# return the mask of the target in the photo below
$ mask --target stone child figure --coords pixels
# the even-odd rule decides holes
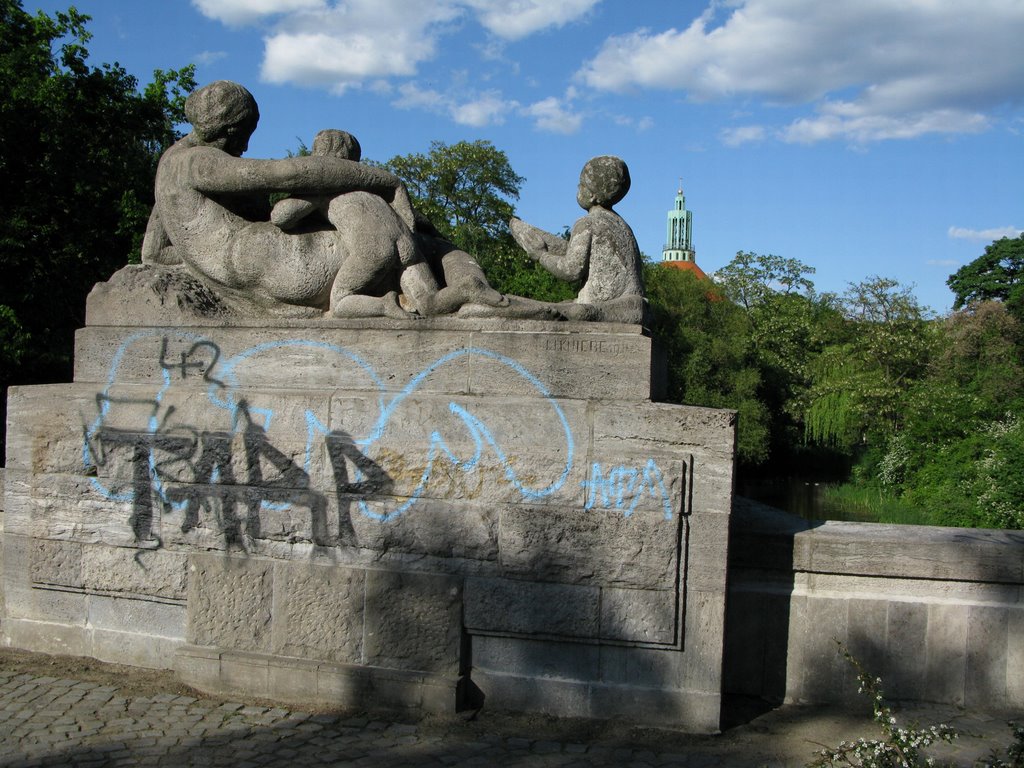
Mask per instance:
[[[581,172],[576,202],[588,213],[574,224],[569,241],[513,218],[510,222],[511,233],[523,249],[546,269],[561,279],[584,283],[575,302],[556,305],[570,319],[636,323],[644,322],[645,306],[641,255],[631,228],[611,207],[624,198],[630,187],[629,169],[620,158],[600,155],[587,162]]]
[[[383,315],[406,317],[391,286],[397,281],[414,311],[439,289],[413,238],[414,213],[406,189],[397,177],[381,169],[331,155],[270,160],[241,159],[260,116],[256,102],[244,87],[229,81],[217,81],[190,94],[184,110],[194,130],[165,151],[158,166],[155,188],[156,203],[143,247],[144,261],[179,262],[204,279],[265,306],[294,305],[313,307],[346,317]],[[323,199],[329,226],[284,231],[270,221],[268,194],[276,192]]]
[[[312,214],[319,212],[327,220],[329,199],[322,197],[289,197],[277,202],[272,209],[270,217],[272,223],[284,230],[291,230]],[[356,162],[361,160],[361,147],[356,138],[347,132],[335,129],[325,129],[317,133],[312,143],[311,156],[331,156]]]

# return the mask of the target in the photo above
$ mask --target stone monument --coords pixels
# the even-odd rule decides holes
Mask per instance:
[[[194,130],[162,158],[143,265],[126,267],[90,293],[85,327],[77,333],[74,383],[13,388],[9,391],[1,639],[11,646],[175,670],[182,680],[201,689],[307,703],[418,708],[443,712],[478,706],[671,725],[703,733],[719,729],[728,529],[732,495],[735,413],[651,402],[651,341],[634,311],[643,306],[631,232],[611,211],[625,169],[602,157],[586,165],[598,178],[611,166],[612,189],[579,201],[589,210],[563,252],[525,225],[513,225],[544,265],[584,264],[586,285],[574,309],[520,300],[495,293],[471,255],[455,249],[415,215],[400,181],[352,158],[352,146],[285,160],[242,160],[258,112],[250,94],[235,83],[214,83],[189,97],[188,114]],[[283,191],[293,201],[273,215],[267,195]]]

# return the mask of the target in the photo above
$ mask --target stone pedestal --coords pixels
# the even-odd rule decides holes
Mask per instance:
[[[403,706],[445,711],[468,705],[668,724],[696,731],[718,730],[729,522],[731,508],[735,414],[651,402],[651,340],[636,326],[445,318],[419,321],[252,320],[176,306],[153,287],[127,296],[107,285],[93,292],[86,326],[77,336],[75,383],[10,390],[4,542],[5,640],[15,646],[148,666],[171,667],[195,687],[302,702]]]

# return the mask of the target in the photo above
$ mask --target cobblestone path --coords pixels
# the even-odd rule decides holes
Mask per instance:
[[[514,766],[580,768],[587,766],[730,768],[803,765],[815,749],[813,741],[828,743],[872,732],[869,720],[827,715],[785,707],[717,737],[658,736],[645,745],[641,736],[627,744],[598,738],[574,739],[570,727],[563,738],[552,738],[548,727],[541,739],[528,734],[487,733],[487,724],[452,721],[443,726],[427,721],[416,723],[333,714],[321,714],[165,693],[126,696],[114,681],[107,684],[41,676],[0,670],[0,766],[230,766],[237,768],[302,765],[401,766]],[[941,755],[969,767],[992,746],[1007,746],[1010,733],[1001,719],[946,709],[925,714],[952,716],[954,724],[975,734]]]

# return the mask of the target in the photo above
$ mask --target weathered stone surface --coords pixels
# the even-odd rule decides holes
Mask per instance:
[[[1019,555],[1024,549],[1024,531],[995,531],[932,527],[915,529],[914,547],[908,549],[904,526],[831,521],[795,537],[794,565],[808,571],[902,577],[930,578],[963,581],[1020,583],[1024,580],[1024,559]]]
[[[600,635],[602,639],[667,645],[676,642],[677,590],[663,590],[665,591],[621,589],[606,587],[601,592]]]
[[[621,454],[657,458],[663,456],[678,457],[680,453],[691,453],[700,458],[699,463],[703,468],[711,464],[711,456],[730,466],[736,426],[736,414],[731,411],[654,403],[646,404],[602,403],[594,409],[594,449]]]
[[[975,606],[968,607],[968,630],[964,700],[967,707],[990,705],[1006,706],[1007,702],[1008,643],[1009,613],[1005,608],[990,606]]]
[[[503,570],[520,578],[572,583],[597,584],[654,589],[675,590],[677,581],[681,523],[679,517],[666,521],[660,513],[636,513],[629,517],[616,510],[550,508],[521,506],[502,509],[499,533],[500,562]]]
[[[600,590],[595,587],[501,579],[471,578],[466,580],[464,620],[467,629],[493,632],[564,636],[570,638],[597,638],[599,631],[599,604]]]
[[[917,700],[922,699],[925,691],[926,656],[920,651],[926,647],[928,612],[927,606],[917,603],[903,602],[891,602],[888,606],[886,648],[886,656],[889,663],[888,674],[890,686],[903,692],[910,698]]]
[[[133,506],[131,501],[110,497],[98,491],[91,477],[40,474],[31,476],[29,488],[19,485],[8,491],[8,502],[14,501],[7,515],[6,532],[32,536],[42,539],[72,540],[85,543],[100,542],[115,546],[133,546],[137,544],[136,530],[133,526]]]
[[[366,574],[366,590],[364,663],[373,666],[422,671],[454,677],[459,674],[461,641],[462,580],[449,575],[372,570]]]
[[[80,588],[84,587],[82,556],[82,544],[77,542],[43,539],[33,539],[31,545],[31,582]]]
[[[88,325],[118,325],[128,316],[144,319],[155,325],[184,326],[243,315],[255,308],[250,304],[243,304],[215,291],[182,267],[141,264],[127,266],[117,271],[108,281],[97,283],[87,296],[86,317]]]
[[[496,394],[527,397],[649,399],[651,341],[638,326],[567,324],[533,323],[521,329],[482,328],[483,321],[453,320],[425,320],[399,328],[352,327],[352,321],[336,321],[291,327],[281,322],[243,328],[220,323],[191,329],[89,326],[76,334],[75,382],[103,384],[151,384],[157,392],[169,373],[171,389],[189,382],[204,387],[204,374],[216,385],[252,390],[314,390],[332,388],[355,392],[437,394]]]
[[[1015,706],[1024,700],[1018,674],[1021,644],[1012,629],[1022,622],[1020,582],[1015,580],[1024,546],[1016,532],[832,523],[811,527],[780,512],[771,513],[752,504],[739,504],[734,519],[733,541],[741,544],[730,551],[730,633],[742,632],[749,639],[747,654],[764,654],[765,667],[787,668],[786,698],[793,701],[858,701],[856,673],[839,655],[831,638],[840,640],[871,674],[883,677],[886,694],[895,699],[921,699],[971,706],[971,701]],[[758,621],[789,627],[786,656],[768,663],[769,641],[758,633]],[[739,590],[752,601],[762,600],[763,613],[735,611]],[[731,672],[728,690],[738,690]],[[729,651],[727,661],[737,656]]]
[[[82,439],[83,413],[90,408],[95,411],[95,393],[88,388],[76,388],[72,385],[46,385],[27,387],[10,387],[8,391],[7,471],[25,470],[37,473],[74,473],[82,470]]]
[[[90,595],[88,599],[88,620],[93,629],[110,630],[129,634],[160,636],[184,640],[186,611],[185,606],[145,600],[95,595]]]
[[[727,577],[727,549],[729,541],[729,532],[730,518],[728,514],[710,512],[687,518],[686,547],[686,555],[689,561],[687,584],[688,588],[707,591],[714,591],[722,589]]]
[[[276,564],[274,602],[278,607],[273,622],[272,649],[275,654],[346,663],[358,663],[362,660],[364,617],[365,572],[358,569],[292,562]]]
[[[129,328],[128,306],[101,298],[120,327],[94,325],[78,335],[78,383],[20,397],[12,436],[29,457],[5,472],[5,637],[35,639],[40,626],[53,628],[54,645],[150,665],[177,665],[184,680],[208,689],[290,699],[310,688],[319,700],[359,707],[369,700],[449,711],[461,676],[479,673],[501,701],[561,703],[574,713],[629,717],[628,706],[717,696],[720,680],[728,498],[731,493],[733,421],[700,411],[650,403],[650,341],[636,326],[449,318],[421,320],[271,320],[219,315],[176,328]],[[612,651],[645,651],[611,666]],[[476,648],[475,669],[462,653]],[[156,304],[139,310],[160,316]]]
[[[969,610],[963,605],[931,604],[927,608],[924,698],[931,701],[951,702],[963,705],[966,686],[966,668],[965,661],[969,629],[968,620]]]
[[[90,591],[144,595],[177,600],[185,600],[187,594],[188,572],[188,555],[162,550],[141,550],[129,548],[86,545],[83,550],[83,586]]]
[[[190,559],[189,576],[187,640],[192,644],[214,646],[237,651],[268,651],[270,647],[273,606],[273,563],[267,560],[209,555],[193,555]]]
[[[468,559],[496,563],[498,558],[497,511],[492,507],[473,504],[446,503],[431,499],[424,499],[417,502],[401,515],[385,520],[380,519],[395,508],[395,504],[368,502],[366,509],[377,518],[369,517],[356,508],[351,517],[356,540],[360,547],[379,552],[396,552],[419,553],[444,558]]]
[[[499,674],[518,674],[530,677],[585,681],[600,679],[600,646],[496,636],[477,635],[472,638],[472,659],[475,679],[477,669]]]

